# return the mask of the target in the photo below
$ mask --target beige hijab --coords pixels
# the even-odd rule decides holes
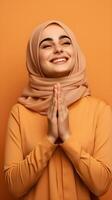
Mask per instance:
[[[67,107],[68,106],[85,96],[90,95],[90,93],[86,79],[85,74],[85,60],[83,55],[78,45],[73,33],[71,31],[68,27],[61,22],[60,21],[52,20],[53,21],[48,21],[40,25],[40,26],[35,29],[28,43],[27,50],[27,54],[26,61],[27,67],[29,74],[29,82],[27,87],[25,88],[21,97],[19,97],[18,102],[22,104],[29,109],[44,115],[47,115],[47,111],[51,100],[53,91],[53,87],[56,82],[60,82],[63,91],[66,103]],[[68,76],[59,78],[49,78],[45,77],[41,70],[41,67],[39,63],[39,50],[40,36],[42,32],[48,25],[52,24],[53,23],[54,23],[62,27],[71,39],[76,52],[75,59],[74,67],[70,74]]]

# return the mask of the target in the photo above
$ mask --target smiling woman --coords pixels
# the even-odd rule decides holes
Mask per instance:
[[[42,33],[40,39],[40,46],[39,55],[41,68],[46,77],[60,77],[69,75],[73,68],[75,63],[75,53],[72,42],[70,38],[64,30],[63,28],[62,28],[58,25],[53,24],[51,25],[46,27]],[[51,38],[48,37],[50,34]]]
[[[85,74],[85,59],[73,34],[67,26],[58,21],[49,21],[42,24],[34,30],[27,46],[27,67],[29,75],[29,81],[28,85],[24,90],[22,96],[18,98],[18,103],[14,105],[10,113],[7,132],[4,171],[5,177],[9,188],[13,195],[24,200],[96,200],[109,189],[112,178],[112,155],[110,154],[112,142],[112,112],[110,106],[103,101],[91,96],[90,92]]]
[[[27,68],[30,76],[29,80],[29,84],[27,88],[23,92],[22,97],[19,98],[19,102],[29,108],[42,114],[46,115],[52,96],[53,87],[56,83],[60,83],[63,89],[63,92],[65,96],[67,107],[82,97],[86,96],[90,94],[85,74],[85,59],[78,45],[74,35],[68,27],[62,23],[57,21],[49,21],[42,24],[34,30],[28,44],[27,51]],[[64,56],[66,57],[66,61],[60,63],[58,59],[58,64],[56,59]],[[66,35],[67,44],[63,46],[64,39]],[[48,44],[48,40],[50,40],[50,47]],[[47,48],[45,44],[43,44],[47,42]],[[70,43],[68,45],[68,38]],[[61,47],[61,53],[60,49]]]

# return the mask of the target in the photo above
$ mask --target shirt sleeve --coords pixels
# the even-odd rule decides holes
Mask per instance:
[[[83,181],[87,186],[91,192],[95,194],[97,196],[99,196],[105,193],[108,189],[110,185],[112,178],[112,111],[110,107],[111,106],[106,105],[102,112],[100,112],[97,122],[97,124],[95,136],[94,147],[94,151],[93,155],[91,155],[82,148],[81,144],[78,143],[78,141],[73,141],[71,137],[62,144],[59,145],[63,148],[63,149],[72,163],[75,169]]]
[[[47,138],[47,135],[24,159],[23,157],[22,146],[21,141],[21,137],[19,119],[19,115],[17,110],[17,106],[16,108],[14,107],[10,115],[8,124],[8,128],[7,132],[6,141],[4,169],[4,173],[7,184],[9,189],[13,195],[19,198],[26,194],[32,187],[33,185],[37,183],[37,181],[43,172],[44,168],[48,165],[47,164],[53,153],[56,148],[56,145],[50,142]]]

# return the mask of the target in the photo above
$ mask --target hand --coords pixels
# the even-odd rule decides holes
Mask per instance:
[[[56,139],[57,141],[58,135],[58,131],[57,116],[57,92],[55,87],[54,85],[53,91],[53,95],[51,100],[51,104],[48,110],[48,139],[53,143],[55,143]]]
[[[65,102],[63,93],[61,89],[60,84],[57,84],[57,98],[58,104],[57,102],[58,116],[58,131],[59,137],[60,137],[62,141],[64,141],[69,138],[70,134],[69,127],[69,120],[68,109]]]

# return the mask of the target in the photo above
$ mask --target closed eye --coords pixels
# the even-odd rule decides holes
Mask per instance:
[[[70,42],[64,42],[63,45],[70,45],[72,43]]]
[[[52,45],[43,45],[42,47],[43,49],[52,47]]]

